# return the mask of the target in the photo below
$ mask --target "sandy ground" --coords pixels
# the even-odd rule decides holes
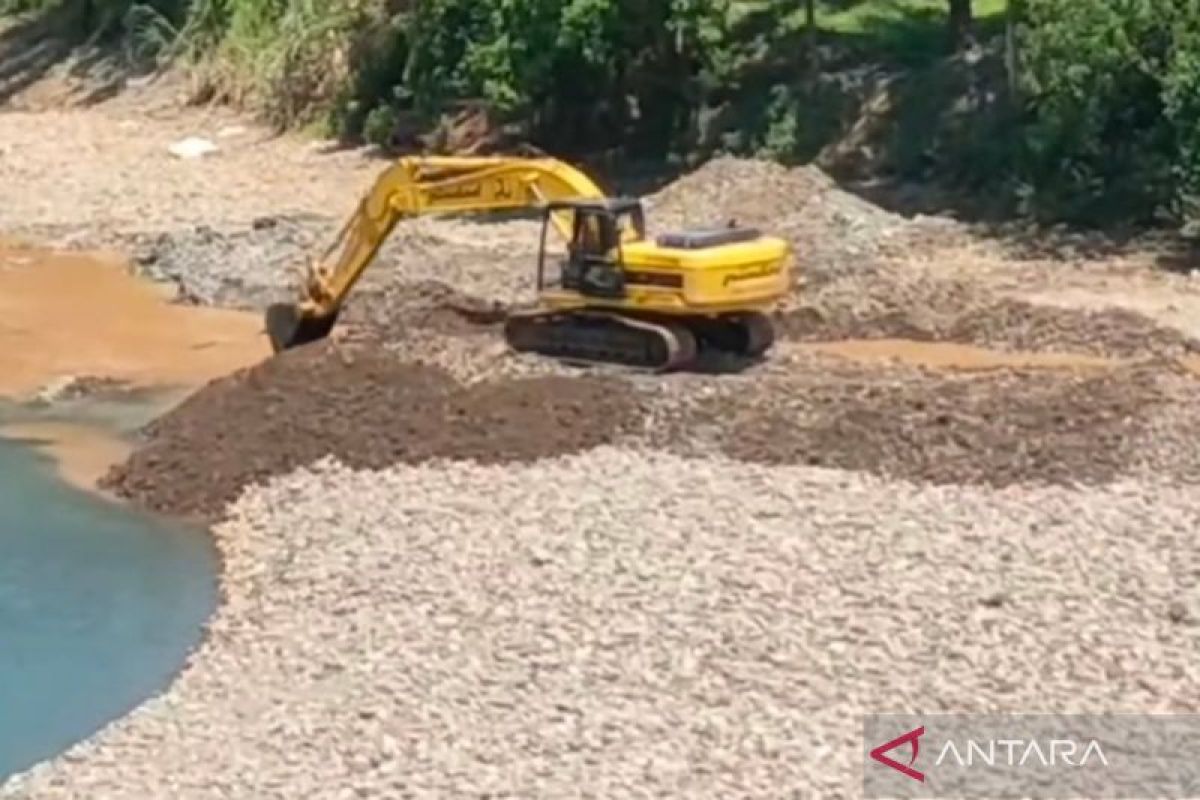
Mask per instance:
[[[455,309],[528,299],[535,225],[423,220],[402,224],[347,311],[346,338],[220,377],[145,430],[139,448],[105,479],[114,492],[160,510],[209,518],[225,558],[224,599],[207,640],[169,692],[65,755],[5,784],[0,795],[35,798],[462,796],[531,797],[856,797],[861,787],[857,715],[869,710],[1195,711],[1200,573],[1194,544],[1200,459],[1193,454],[1197,283],[1151,251],[1038,253],[937,220],[904,220],[842,193],[820,173],[724,159],[650,197],[655,226],[732,217],[788,236],[799,254],[800,279],[779,317],[783,340],[767,362],[742,373],[643,377],[602,370],[589,374],[505,352],[493,327]],[[324,154],[304,141],[272,137],[227,113],[176,109],[150,89],[93,108],[0,113],[0,175],[14,199],[0,208],[0,233],[77,247],[125,250],[143,273],[172,281],[185,303],[251,309],[287,292],[296,267],[331,233],[382,164],[356,152]],[[177,161],[165,147],[189,134],[210,135],[221,151],[199,161]]]

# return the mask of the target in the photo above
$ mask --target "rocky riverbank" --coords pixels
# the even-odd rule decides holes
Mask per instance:
[[[224,599],[206,642],[169,692],[57,759],[7,783],[0,795],[25,798],[408,797],[854,797],[860,789],[858,715],[873,710],[1195,711],[1199,606],[1194,433],[1198,289],[1188,277],[1149,268],[1149,254],[1030,256],[944,220],[903,220],[844,193],[818,172],[721,159],[651,195],[649,215],[657,226],[731,218],[788,236],[798,252],[798,282],[779,319],[785,337],[768,362],[745,372],[642,377],[611,370],[584,372],[505,352],[494,327],[497,308],[529,300],[537,224],[418,219],[402,225],[352,301],[339,339],[219,377],[144,431],[141,444],[105,485],[145,507],[208,519],[225,558]],[[95,107],[0,114],[0,173],[14,200],[0,209],[0,232],[75,246],[124,249],[142,272],[175,282],[181,302],[252,308],[289,293],[295,271],[333,231],[384,163],[358,152],[327,153],[221,113],[157,106],[134,92]],[[217,154],[178,160],[167,146],[192,133],[212,138]],[[54,166],[61,149],[88,155],[68,171]]]
[[[966,711],[1195,711],[1199,675],[1194,662],[1197,552],[1191,537],[1200,520],[1193,490],[1124,483],[1093,490],[932,488],[813,468],[757,466],[604,447],[521,466],[443,462],[356,473],[328,459],[244,494],[215,530],[226,558],[226,597],[206,644],[169,695],[148,704],[89,744],[11,785],[6,795],[43,798],[246,797],[855,797],[860,791],[859,715],[882,707]]]

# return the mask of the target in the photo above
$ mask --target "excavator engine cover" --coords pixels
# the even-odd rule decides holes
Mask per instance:
[[[322,339],[329,335],[337,321],[338,313],[334,312],[323,316],[304,315],[297,305],[286,303],[277,303],[269,306],[265,315],[266,329],[274,352],[277,353]]]
[[[719,228],[691,229],[661,234],[657,237],[656,242],[660,247],[690,250],[704,249],[745,242],[753,241],[761,237],[761,232],[756,228],[727,227]]]

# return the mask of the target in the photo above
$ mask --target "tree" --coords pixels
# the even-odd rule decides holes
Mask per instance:
[[[949,30],[952,46],[957,50],[965,49],[973,43],[973,12],[971,0],[949,0]]]
[[[815,73],[817,65],[817,45],[818,33],[815,0],[805,0],[805,21],[807,56],[810,70],[810,74]]]
[[[1008,93],[1010,101],[1015,103],[1019,92],[1020,81],[1019,70],[1019,60],[1017,36],[1017,27],[1024,17],[1024,0],[1008,0],[1006,7],[1005,49],[1005,63]]]

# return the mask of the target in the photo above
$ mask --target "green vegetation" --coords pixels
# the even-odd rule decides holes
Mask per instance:
[[[68,12],[80,36],[120,43],[132,59],[187,67],[205,96],[255,109],[280,127],[319,127],[345,138],[394,145],[433,129],[466,103],[487,110],[489,120],[507,125],[514,137],[565,155],[611,153],[627,158],[694,160],[725,152],[802,163],[814,160],[841,176],[930,183],[1001,202],[1004,210],[1075,222],[1181,222],[1194,215],[1200,188],[1200,0],[543,0],[0,0],[0,14]]]
[[[871,2],[818,4],[816,17],[819,27],[834,33],[858,38],[863,55],[883,58],[912,67],[927,66],[945,54],[946,29],[948,24],[948,6],[946,0],[875,0]],[[973,15],[975,24],[986,32],[997,32],[1003,28],[1007,0],[974,0]]]

